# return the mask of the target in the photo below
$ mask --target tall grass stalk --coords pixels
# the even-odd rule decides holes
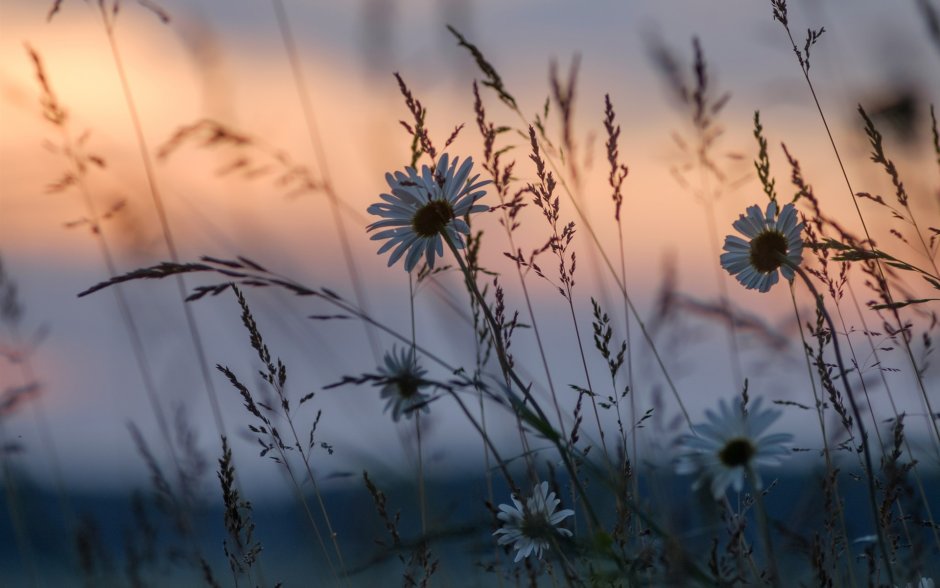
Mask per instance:
[[[895,418],[899,417],[894,391],[885,373],[885,369],[879,351],[851,280],[847,279],[847,262],[842,262],[842,268],[838,278],[834,280],[827,271],[828,255],[824,250],[816,253],[824,266],[821,271],[814,272],[828,287],[829,296],[835,305],[847,338],[860,381],[868,398],[867,386],[861,372],[862,368],[856,356],[841,308],[841,301],[843,294],[843,286],[847,289],[863,334],[868,344],[869,351]],[[806,183],[802,175],[799,163],[783,144],[782,147],[792,169],[791,181],[798,190],[797,198],[802,197],[809,201],[814,211],[811,226],[818,227],[810,233],[810,238],[822,238],[826,228],[833,228],[844,240],[857,241],[832,219],[824,216],[811,186]],[[940,539],[921,477],[918,462],[914,457],[907,436],[903,436],[903,444],[911,460],[913,473],[923,505],[928,515],[928,522],[938,548],[940,550]],[[879,439],[879,444],[884,451],[885,446],[881,438],[869,399],[869,408]]]
[[[295,87],[302,110],[308,138],[315,155],[323,184],[323,188],[330,206],[333,222],[336,228],[345,263],[358,305],[368,312],[370,308],[356,260],[353,254],[344,219],[339,206],[339,198],[334,186],[326,157],[326,152],[319,134],[314,113],[313,106],[286,11],[282,0],[271,0],[276,17],[279,33],[282,39],[290,64]],[[378,341],[374,330],[366,325],[366,332],[375,363],[379,362],[381,357]]]
[[[565,179],[559,172],[559,167],[551,154],[546,152],[545,158],[558,179],[560,185],[574,207],[583,228],[587,231],[597,251],[601,256],[604,264],[615,281],[642,333],[646,342],[654,356],[658,366],[683,415],[688,426],[692,430],[692,422],[676,386],[665,365],[655,344],[629,294],[626,283],[621,281],[597,234]],[[468,49],[483,71],[489,78],[488,83],[519,119],[526,129],[534,125],[520,109],[512,96],[507,93],[494,69],[485,59],[477,48],[471,44],[453,27],[448,26],[448,30],[457,38],[458,44]]]
[[[557,425],[563,439],[569,437],[561,410],[552,374],[546,354],[539,319],[534,310],[526,278],[529,271],[522,271],[525,264],[521,249],[516,244],[514,233],[522,226],[517,216],[524,204],[521,200],[523,189],[516,192],[510,200],[509,191],[515,160],[500,168],[500,158],[506,149],[495,149],[495,141],[499,132],[493,123],[486,120],[486,114],[476,80],[472,84],[477,125],[483,139],[483,167],[490,175],[500,204],[499,209],[501,214],[500,223],[504,230],[511,254],[506,255],[512,258],[524,300],[529,322],[532,328],[541,365],[557,420]],[[531,480],[536,484],[535,466],[531,454],[526,433],[520,418],[516,415],[517,423],[525,459]],[[573,503],[577,503],[576,489],[572,486],[569,491]],[[478,309],[479,303],[475,298],[471,298],[471,306]],[[481,394],[480,399],[481,420],[484,408]],[[573,521],[577,528],[577,510]],[[493,491],[488,478],[488,490]],[[478,357],[478,370],[482,367]]]
[[[770,531],[770,526],[766,509],[764,502],[764,491],[760,488],[752,484],[756,502],[758,526],[759,526],[765,556],[769,565],[770,583],[776,588],[782,586],[779,570],[776,553],[774,549]],[[756,478],[752,470],[748,475],[749,479],[753,482]]]
[[[111,245],[103,229],[103,220],[88,185],[87,174],[90,162],[98,161],[93,157],[85,160],[73,138],[66,109],[60,104],[52,88],[39,54],[27,45],[27,50],[34,65],[43,96],[41,101],[45,118],[57,128],[61,137],[63,149],[69,168],[67,174],[71,177],[81,196],[90,230],[108,276],[112,279],[118,275],[117,267]],[[180,482],[184,478],[183,469],[171,435],[169,423],[156,389],[149,360],[147,356],[141,334],[123,287],[118,284],[113,291],[119,315],[128,337],[135,364],[143,385],[143,392],[152,411],[160,433],[176,470]]]
[[[788,287],[794,312],[794,316],[800,337],[809,381],[814,401],[814,408],[818,419],[823,447],[826,475],[833,479],[834,491],[838,497],[837,486],[838,482],[836,476],[838,471],[833,464],[831,450],[825,420],[825,410],[826,404],[820,395],[816,385],[816,379],[813,373],[810,360],[809,349],[796,299],[793,283],[789,282]],[[849,538],[847,529],[845,511],[842,501],[837,499],[835,502],[842,535],[843,542],[849,544]],[[856,585],[854,567],[850,562],[847,566],[852,585]]]
[[[117,11],[109,11],[104,1],[99,1],[98,8],[101,20],[132,124],[148,187],[157,215],[163,239],[170,257],[175,262],[179,262],[178,250],[158,184],[152,160],[136,104],[125,69],[116,37],[116,27]],[[185,303],[187,288],[183,276],[179,274],[175,280],[188,331],[196,354],[196,359],[207,395],[219,438],[227,436],[225,424],[218,397],[209,370],[209,365],[201,332],[190,306]]]
[[[574,283],[575,260],[574,253],[568,253],[568,249],[574,235],[574,226],[571,222],[559,231],[558,223],[559,217],[558,197],[553,198],[555,183],[552,172],[546,173],[544,161],[541,155],[535,129],[529,126],[529,135],[532,152],[530,157],[535,164],[539,183],[528,187],[534,198],[536,204],[541,210],[548,221],[552,231],[547,244],[558,259],[560,287],[556,287],[566,301],[572,321],[572,326],[591,403],[605,459],[609,462],[610,456],[598,411],[595,392],[591,380],[574,306],[572,290]]]
[[[0,475],[2,475],[5,494],[5,500],[13,529],[14,542],[26,569],[29,586],[33,588],[40,586],[40,574],[32,541],[24,515],[24,510],[12,469],[9,463],[8,451],[5,447],[0,455]],[[0,439],[6,439],[2,418],[0,419]]]
[[[339,572],[336,571],[328,554],[318,526],[306,500],[302,487],[292,469],[280,436],[272,430],[273,444],[277,449],[280,460],[289,476],[295,493],[303,506],[333,572],[338,581],[341,575],[347,585],[349,584],[344,557],[318,482],[310,464],[312,443],[309,445],[301,441],[294,419],[289,408],[290,402],[284,387],[286,380],[286,367],[279,359],[276,366],[272,363],[268,349],[263,339],[244,296],[234,284],[232,287],[242,311],[242,321],[249,333],[252,345],[257,352],[260,360],[266,366],[267,374],[262,373],[262,377],[276,392],[281,415],[288,424],[293,444],[303,462],[306,479],[311,485],[339,565]],[[221,369],[237,389],[245,395],[230,370]],[[310,433],[312,440],[316,424],[316,420]]]
[[[825,307],[823,299],[804,270],[791,262],[785,257],[781,256],[782,262],[787,265],[797,273],[814,297],[818,311],[825,319],[830,332],[833,350],[841,377],[842,384],[850,404],[861,441],[869,499],[873,517],[872,523],[877,534],[879,547],[890,582],[894,585],[895,577],[892,562],[879,520],[874,468],[868,438],[858,406],[849,382],[848,374],[842,355],[838,338],[838,333],[831,317]]]
[[[26,563],[33,585],[41,578],[32,549],[32,538],[23,519],[23,508],[17,488],[17,475],[10,466],[11,456],[26,449],[7,439],[4,420],[14,415],[22,404],[30,402],[37,431],[52,472],[59,508],[67,538],[75,537],[75,513],[65,486],[58,446],[47,418],[44,397],[31,356],[32,351],[23,339],[21,325],[24,310],[16,283],[6,269],[0,256],[0,325],[5,326],[12,342],[12,349],[8,358],[11,364],[17,364],[21,384],[8,388],[0,387],[3,402],[0,406],[0,473],[3,477],[6,502],[14,533],[14,540]]]
[[[507,201],[509,187],[508,185],[515,161],[500,169],[499,164],[500,151],[494,152],[494,142],[497,135],[494,125],[486,121],[484,109],[476,81],[473,82],[474,103],[478,126],[484,138],[484,167],[489,173],[493,181],[500,202],[501,224],[503,228],[514,259],[514,264],[528,315],[535,339],[540,361],[558,421],[558,425],[563,437],[568,437],[552,375],[545,351],[545,347],[539,326],[540,322],[534,311],[526,279],[527,272],[522,271],[521,249],[517,246],[514,236],[515,231],[520,225],[516,218],[516,214],[522,208],[518,193],[511,201]]]
[[[867,224],[858,202],[858,198],[849,178],[840,152],[832,134],[828,120],[822,108],[814,85],[809,75],[808,53],[805,58],[794,40],[789,25],[786,0],[771,0],[773,16],[784,28],[792,48],[798,60],[800,68],[831,146],[850,197],[866,238],[866,247],[874,253],[874,244]],[[922,397],[930,413],[933,414],[923,377],[914,355],[913,350],[907,337],[903,336],[905,329],[898,310],[894,309],[891,313],[901,338],[907,357],[912,368]],[[895,300],[880,259],[875,257],[874,262],[890,304]],[[936,447],[940,450],[940,427],[934,418],[929,419],[935,435]],[[810,47],[810,38],[806,44]]]
[[[444,233],[442,236],[461,268],[470,294],[478,300],[490,327],[490,332],[501,368],[505,377],[516,386],[534,410],[537,418],[544,425],[550,427],[548,419],[537,402],[531,394],[529,389],[516,373],[507,358],[501,331],[465,262],[461,254],[448,236]],[[595,526],[600,526],[599,520],[578,477],[570,455],[570,449],[564,446],[564,442],[555,431],[546,436],[556,447],[573,484],[577,490],[591,523]],[[524,407],[524,403],[518,400],[513,400],[514,407],[517,411]],[[513,398],[511,388],[507,387],[506,390]],[[550,429],[542,432],[548,433]]]

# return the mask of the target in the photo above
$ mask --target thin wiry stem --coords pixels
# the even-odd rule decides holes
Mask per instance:
[[[538,323],[533,307],[526,280],[519,261],[517,260],[515,265],[527,311],[529,316],[547,383],[557,417],[562,436],[567,437],[564,422],[553,381]],[[502,209],[507,236],[512,251],[518,251],[512,232],[509,226],[510,222],[505,208]]]
[[[175,263],[179,263],[179,255],[161,194],[158,187],[151,157],[135,102],[125,70],[115,35],[115,16],[109,14],[104,2],[99,2],[99,11],[122,90],[128,109],[144,168],[149,190],[158,218],[163,238],[171,259]],[[209,401],[219,438],[227,436],[219,400],[209,370],[205,349],[200,330],[191,309],[185,302],[187,287],[182,275],[178,274],[175,279],[187,326],[197,357],[197,361]]]
[[[333,576],[335,580],[340,581],[340,576],[331,558],[319,527],[303,493],[300,483],[289,464],[286,454],[279,441],[275,440],[273,444],[279,453],[279,457],[290,480],[292,489],[315,533],[317,540]],[[320,495],[315,479],[310,472],[309,463],[306,457],[302,455],[309,478],[314,485],[318,499]],[[342,554],[336,544],[336,535],[330,530],[330,535],[340,559]],[[349,581],[344,572],[343,577],[348,585]],[[341,558],[340,564],[345,569]],[[323,507],[322,498],[319,504]]]
[[[45,450],[48,454],[52,471],[64,525],[69,537],[76,537],[76,515],[70,499],[67,493],[57,444],[47,417],[42,393],[40,390],[32,400],[36,425]],[[37,375],[28,354],[20,360],[20,363],[24,385],[38,382]],[[13,332],[15,346],[22,345],[17,332]]]
[[[502,216],[500,224],[504,227],[511,251],[516,252],[514,264],[519,281],[542,366],[562,437],[567,438],[567,433],[552,375],[548,362],[540,330],[539,323],[534,310],[526,279],[526,275],[522,270],[520,254],[513,235],[514,223],[513,217],[508,210],[509,206],[505,199],[502,182],[508,179],[508,174],[504,169],[504,178],[499,178],[498,157],[484,163],[484,168],[491,173],[501,205],[500,209]],[[526,433],[517,414],[517,422],[528,468],[534,484],[536,478],[534,465],[531,461]],[[474,83],[474,95],[476,99],[478,123],[482,131],[486,132],[483,107],[480,101],[477,87]],[[577,502],[577,497],[573,485],[571,491],[572,503]],[[491,152],[492,146],[488,144],[485,148],[487,153]],[[577,512],[574,519],[574,525],[577,529]],[[490,127],[489,131],[495,136],[495,132]],[[481,396],[481,415],[483,409]]]
[[[346,584],[349,585],[349,579],[346,573],[346,565],[338,541],[337,534],[332,525],[330,517],[317,481],[312,471],[310,464],[310,456],[309,452],[305,450],[294,425],[293,420],[290,415],[285,413],[285,417],[289,425],[295,444],[303,460],[308,479],[313,487],[315,496],[327,527],[330,538],[337,556],[340,569]],[[298,485],[297,492],[302,491]],[[291,474],[292,481],[296,482]],[[304,500],[304,505],[306,509],[306,501]]]
[[[878,348],[874,341],[861,308],[854,294],[852,298],[856,312],[861,323],[862,331],[869,345],[871,355],[874,360],[874,365],[878,366],[878,373],[896,421],[900,416],[889,381],[881,367],[882,363],[878,352]],[[940,552],[940,529],[935,521],[927,494],[920,473],[919,463],[915,458],[907,436],[905,435],[903,439],[904,446],[911,460],[912,466],[911,470],[921,498],[938,552]],[[849,291],[854,292],[850,281],[848,285]]]
[[[515,241],[514,232],[520,225],[515,218],[522,206],[520,200],[521,192],[507,202],[509,184],[512,179],[511,173],[515,164],[514,160],[500,169],[500,151],[494,151],[494,145],[498,133],[494,124],[486,122],[486,114],[476,81],[473,82],[474,107],[477,117],[477,125],[483,137],[484,147],[484,168],[491,176],[496,193],[500,201],[499,209],[501,214],[500,223],[504,229],[510,249],[515,255],[514,264],[521,288],[527,311],[534,335],[541,363],[562,436],[567,437],[566,430],[541,334],[538,320],[534,311],[526,280],[526,274],[522,270],[523,265],[520,250]]]
[[[150,363],[145,350],[142,336],[122,285],[117,285],[114,292],[119,314],[128,336],[132,353],[144,388],[144,392],[155,418],[161,435],[166,445],[180,481],[184,477],[182,465],[170,432],[170,426],[156,388]],[[79,159],[69,130],[64,123],[58,126],[62,135],[66,154],[69,162],[76,171],[76,183],[83,200],[93,236],[98,247],[101,258],[109,277],[113,278],[118,275],[117,266],[111,246],[102,229],[102,220],[83,173],[79,173],[83,166]]]
[[[420,418],[420,411],[415,411],[415,423],[417,448],[418,470],[419,504],[422,536],[427,536],[427,505],[425,483],[425,478],[423,462],[422,440]]]
[[[293,445],[302,459],[307,477],[314,490],[314,494],[327,528],[344,580],[349,584],[343,555],[317,480],[310,465],[311,459],[310,450],[312,443],[312,430],[310,446],[302,443],[289,408],[290,404],[284,387],[286,380],[286,368],[278,359],[277,368],[271,363],[270,356],[255,322],[243,294],[235,286],[232,286],[243,312],[242,319],[252,338],[252,345],[259,353],[261,360],[267,364],[268,373],[262,376],[276,392],[281,409],[280,413],[288,424],[293,441]],[[289,464],[279,435],[271,431],[273,445],[277,447],[281,460],[291,477],[293,483],[297,483]],[[326,554],[326,550],[319,529],[308,508],[299,484],[295,489],[310,517],[310,521]],[[237,382],[227,369],[223,371],[238,388]],[[281,370],[275,378],[275,369]],[[243,395],[247,393],[242,390]]]
[[[596,398],[591,381],[577,320],[571,296],[570,283],[567,288],[568,292],[567,300],[572,320],[572,326],[576,336],[577,345],[588,389],[590,393],[590,397],[600,438],[606,461],[610,462],[610,454],[606,443],[604,431],[600,421],[599,412],[597,406]]]
[[[29,584],[33,588],[39,586],[40,576],[30,536],[27,530],[27,524],[23,517],[23,510],[13,474],[8,462],[7,452],[3,451],[0,455],[0,474],[2,474],[6,501],[14,533],[14,541],[21,558],[25,565]],[[5,439],[4,429],[2,419],[0,419],[0,440]]]
[[[792,47],[800,61],[800,67],[829,140],[851,199],[864,232],[868,249],[874,254],[874,242],[871,237],[867,224],[858,202],[858,198],[849,178],[840,153],[833,136],[826,117],[823,111],[814,86],[808,74],[809,68],[801,57],[798,49],[787,22],[774,16],[780,21],[786,32]],[[905,330],[898,311],[894,309],[892,313],[909,361],[913,369],[920,391],[929,411],[933,414],[921,371],[918,367],[910,343],[904,334]],[[875,255],[874,260],[882,284],[889,303],[893,302],[894,298],[880,259]],[[940,445],[940,425],[931,416],[930,421],[933,427],[937,444]]]
[[[517,386],[544,425],[548,425],[549,421],[541,408],[510,364],[507,357],[500,327],[479,290],[466,263],[447,233],[441,233],[442,238],[447,244],[461,268],[466,282],[472,296],[477,299],[490,327],[490,332],[501,368],[505,376]],[[576,487],[591,521],[595,525],[599,526],[599,520],[590,502],[578,476],[570,455],[570,450],[565,447],[561,438],[556,434],[548,437],[557,448],[571,479],[572,484]]]
[[[827,474],[831,476],[835,473],[825,423],[825,403],[820,397],[816,384],[816,380],[813,373],[802,321],[796,300],[794,287],[792,282],[788,282],[789,289],[795,317],[802,345],[803,354],[814,399],[814,406],[819,422],[823,447],[823,451]],[[843,504],[841,500],[836,500],[835,504],[838,511],[841,528],[844,541],[848,542],[848,535]],[[854,566],[849,562],[848,569],[852,585],[856,585]],[[833,484],[838,483],[833,476]]]
[[[635,385],[632,353],[631,320],[628,307],[624,298],[624,315],[625,343],[627,347],[626,359],[628,388],[630,396],[630,415],[631,457],[634,471],[633,488],[634,496],[638,496],[639,488],[639,478],[638,474],[639,460],[637,444],[637,436],[636,389]],[[621,272],[620,278],[622,283],[626,283],[626,275],[625,252],[623,237],[623,228],[621,220],[618,215],[617,221]],[[614,385],[614,396],[617,400],[618,419],[620,418],[619,407],[620,396],[617,392],[616,385]]]
[[[499,452],[493,443],[489,436],[477,421],[456,392],[452,390],[447,390],[460,407],[462,411],[480,435],[491,453],[492,453],[510,488],[513,493],[518,493],[519,489],[506,465],[507,462],[501,457]]]
[[[369,306],[356,261],[353,254],[343,216],[340,211],[339,198],[333,184],[326,159],[326,152],[318,131],[312,104],[289,22],[282,0],[272,0],[279,31],[287,52],[306,127],[309,140],[316,156],[325,194],[329,202],[334,226],[336,227],[343,255],[358,306],[369,312]],[[366,332],[376,364],[380,359],[379,344],[374,330],[367,327]]]
[[[775,588],[779,588],[781,584],[779,573],[779,568],[773,546],[768,518],[763,496],[763,491],[754,483],[757,479],[753,470],[749,467],[748,477],[752,482],[757,508],[757,518],[764,550],[768,563],[771,583]]]
[[[662,374],[680,409],[690,430],[695,431],[689,414],[651,336],[637,310],[629,294],[625,281],[621,281],[609,257],[601,244],[600,240],[593,227],[563,176],[559,174],[559,167],[550,153],[546,152],[546,160],[558,178],[559,183],[574,207],[582,226],[586,229],[610,274],[613,278],[622,294],[631,313],[639,325],[644,338],[652,353]],[[516,102],[505,90],[495,71],[483,59],[478,49],[470,44],[452,27],[447,28],[458,38],[459,44],[471,51],[480,66],[486,65],[487,70],[483,72],[494,82],[491,86],[499,94],[502,101],[513,111],[526,127],[532,126],[525,114],[520,110]]]
[[[417,447],[418,471],[419,504],[422,535],[427,537],[427,522],[424,468],[423,467],[422,437],[421,433],[420,418],[421,411],[419,410],[414,412],[415,416],[415,424]],[[412,346],[412,357],[414,357],[416,341],[415,316],[414,302],[415,295],[412,272],[408,272],[409,286],[409,303]]]
[[[879,523],[879,514],[874,476],[874,470],[868,438],[859,409],[849,382],[848,373],[843,360],[837,333],[831,317],[825,307],[823,299],[804,270],[797,265],[791,262],[784,256],[780,256],[781,261],[796,272],[801,278],[814,297],[817,308],[825,319],[830,331],[833,347],[845,392],[851,406],[862,444],[862,451],[865,462],[869,499],[873,517],[873,524],[877,534],[879,546],[891,584],[894,585],[894,572],[883,531]]]
[[[640,327],[643,336],[652,353],[663,376],[679,407],[690,430],[694,430],[690,416],[674,382],[669,373],[650,334],[647,329],[627,290],[626,282],[621,282],[606,252],[601,245],[600,240],[593,227],[582,210],[563,177],[559,176],[559,182],[575,209],[581,222],[581,226],[586,229],[602,258],[605,265],[619,288],[630,311]],[[557,171],[558,167],[550,153],[546,152],[545,157],[551,167]],[[524,122],[526,118],[518,110],[517,112]]]

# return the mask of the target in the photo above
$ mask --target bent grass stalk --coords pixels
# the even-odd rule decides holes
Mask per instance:
[[[219,294],[229,287],[234,279],[243,284],[255,287],[272,286],[285,289],[297,296],[317,298],[343,311],[356,318],[367,322],[406,345],[411,345],[410,339],[365,313],[329,289],[311,289],[286,277],[269,271],[248,260],[233,261],[203,258],[203,263],[176,264],[167,263],[138,270],[98,284],[81,292],[78,296],[85,296],[115,284],[137,279],[158,279],[181,273],[215,273],[228,280],[220,285],[201,287],[190,299],[197,299],[211,293]],[[547,421],[527,408],[521,398],[512,389],[505,391],[514,411],[536,426],[558,449],[567,469],[571,466],[568,455],[556,432],[546,427]],[[506,466],[498,451],[455,391],[444,388],[455,400],[476,429],[483,437],[514,490],[518,488],[513,482]],[[678,542],[633,501],[625,499],[625,504],[638,516],[651,532],[679,549]],[[713,584],[714,580],[693,560],[683,560],[688,572],[703,584]],[[460,374],[459,370],[442,359],[432,351],[416,345],[416,349],[429,359],[451,373]],[[510,372],[511,381],[521,388],[524,398],[539,410],[529,391],[514,372]],[[584,490],[578,478],[573,481],[580,496],[585,497]],[[608,549],[604,553],[621,564],[616,554]],[[494,401],[502,403],[506,398],[493,396]],[[475,385],[474,380],[467,380],[466,384]],[[589,505],[588,514],[595,514]],[[451,242],[452,253],[457,251]],[[487,320],[495,322],[490,314]],[[471,283],[470,288],[475,290],[475,284]],[[479,296],[478,290],[472,295]]]

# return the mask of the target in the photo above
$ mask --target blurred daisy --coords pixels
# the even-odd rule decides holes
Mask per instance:
[[[905,588],[935,588],[935,584],[933,580],[929,577],[922,576],[919,581],[915,584],[907,583]]]
[[[435,256],[443,256],[443,242],[441,235],[445,233],[458,248],[465,247],[461,234],[469,235],[470,229],[464,219],[467,215],[488,210],[488,206],[475,203],[486,194],[480,189],[491,181],[477,181],[479,175],[468,177],[472,168],[472,159],[468,157],[458,166],[459,158],[449,159],[448,154],[443,154],[434,170],[425,165],[419,174],[413,167],[407,167],[404,173],[386,174],[386,180],[392,192],[379,195],[384,202],[373,204],[366,211],[383,219],[368,225],[368,231],[383,229],[372,235],[371,240],[388,240],[378,249],[378,255],[392,250],[388,263],[390,267],[404,255],[404,269],[410,272],[423,256],[428,266],[433,268]]]
[[[698,477],[693,484],[693,489],[698,489],[707,482],[715,499],[723,498],[728,486],[732,486],[738,491],[742,490],[745,473],[753,473],[755,488],[761,488],[761,481],[755,467],[759,465],[777,465],[789,452],[787,445],[794,437],[784,432],[765,436],[765,432],[782,413],[773,409],[761,410],[761,399],[757,398],[745,415],[739,402],[731,404],[721,399],[718,414],[710,410],[706,411],[708,422],[694,426],[697,435],[684,435],[677,441],[687,452],[679,456],[676,466],[677,474],[697,473]]]
[[[421,388],[427,387],[429,383],[422,378],[427,371],[418,366],[413,350],[409,348],[398,350],[394,347],[391,352],[386,353],[384,357],[384,366],[378,367],[378,372],[382,379],[377,383],[383,386],[379,397],[387,400],[385,411],[392,409],[392,417],[395,422],[399,421],[402,415],[409,419],[417,409],[426,413],[430,411],[427,405],[429,396],[421,392]]]
[[[524,506],[515,496],[511,497],[513,505],[501,504],[497,518],[503,522],[503,527],[493,533],[499,536],[498,545],[513,543],[517,552],[514,562],[518,562],[533,553],[540,559],[543,550],[547,550],[554,535],[558,534],[568,537],[572,535],[571,531],[556,526],[566,518],[575,514],[573,510],[567,509],[555,512],[560,500],[555,497],[555,493],[548,491],[548,482],[543,481],[536,487]]]
[[[794,269],[782,263],[780,256],[784,257],[792,264],[799,265],[802,259],[802,244],[801,233],[805,225],[797,220],[796,209],[793,204],[786,204],[777,216],[777,203],[773,201],[768,204],[766,212],[762,213],[759,206],[750,206],[732,226],[749,240],[732,235],[726,237],[720,260],[722,267],[747,288],[767,292],[778,280],[778,268],[786,280],[794,279]]]

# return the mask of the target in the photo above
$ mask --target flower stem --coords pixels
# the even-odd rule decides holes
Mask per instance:
[[[530,392],[528,388],[514,371],[507,357],[500,327],[492,313],[486,301],[480,292],[465,261],[450,238],[445,232],[440,235],[451,250],[461,269],[470,292],[478,301],[488,323],[500,366],[506,377],[516,384],[527,402],[531,404],[538,418],[544,423],[546,427],[550,427],[550,422],[547,417]],[[546,436],[557,448],[572,482],[581,497],[585,509],[592,523],[597,527],[601,527],[599,520],[590,503],[570,456],[570,451],[557,434]],[[513,401],[513,406],[517,409],[524,404]]]

